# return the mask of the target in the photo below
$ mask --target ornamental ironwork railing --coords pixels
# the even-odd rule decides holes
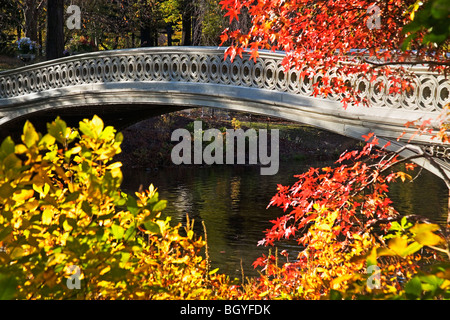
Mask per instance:
[[[317,75],[313,78],[300,76],[300,71],[292,70],[286,73],[282,65],[283,53],[262,52],[255,63],[247,54],[242,59],[238,57],[232,62],[228,59],[224,60],[224,49],[205,47],[165,47],[163,48],[146,48],[104,51],[67,57],[62,59],[40,63],[0,73],[0,100],[34,94],[55,89],[97,83],[115,83],[135,81],[142,82],[173,82],[202,83],[244,87],[271,90],[305,96],[314,96],[313,85],[321,75]],[[367,98],[371,105],[378,107],[439,113],[445,105],[450,102],[450,81],[442,75],[430,73],[426,67],[416,67],[410,69],[414,72],[413,89],[399,95],[388,94],[392,83],[385,77],[379,77],[373,83],[363,75],[349,77],[347,80],[358,89],[361,96]],[[329,70],[324,76],[331,78],[336,75],[336,70]],[[325,99],[339,101],[339,95],[327,95]],[[380,81],[384,83],[381,89],[374,84]]]

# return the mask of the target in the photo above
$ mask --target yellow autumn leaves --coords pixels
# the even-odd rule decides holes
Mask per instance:
[[[160,215],[166,204],[159,196],[156,188],[151,185],[147,191],[136,193],[136,198],[119,191],[122,178],[121,163],[112,161],[114,156],[121,151],[120,147],[123,137],[112,127],[106,126],[98,116],[80,121],[79,128],[70,128],[59,118],[47,125],[47,135],[39,134],[30,122],[26,122],[19,145],[10,138],[5,139],[0,147],[0,297],[10,299],[128,299],[151,298],[189,298],[193,289],[197,298],[211,294],[211,290],[207,288],[207,264],[199,254],[205,242],[188,230],[185,237],[178,232],[180,226],[170,226],[170,220],[161,220]],[[74,288],[67,283],[73,266],[79,271],[80,288]]]

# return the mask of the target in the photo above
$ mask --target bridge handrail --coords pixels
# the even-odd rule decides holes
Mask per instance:
[[[107,82],[138,81],[146,82],[157,81],[211,83],[221,85],[233,85],[278,91],[306,96],[313,96],[313,83],[321,75],[316,75],[314,79],[300,78],[300,71],[293,70],[285,73],[281,62],[285,53],[278,52],[262,51],[256,63],[245,54],[243,60],[238,57],[232,62],[223,59],[225,48],[207,47],[159,47],[155,48],[141,48],[104,51],[82,54],[39,63],[11,70],[0,72],[0,105],[2,100],[34,94],[49,90],[85,84]],[[415,86],[413,92],[397,95],[387,94],[391,84],[384,76],[379,79],[385,83],[384,90],[375,90],[374,85],[362,75],[349,77],[350,82],[360,90],[360,95],[368,98],[371,104],[378,107],[433,112],[440,112],[445,104],[450,103],[450,82],[442,75],[429,72],[425,66],[415,66],[410,69],[415,75]],[[340,101],[339,95],[328,95],[325,99]],[[326,75],[331,78],[336,74],[334,70],[329,70]]]

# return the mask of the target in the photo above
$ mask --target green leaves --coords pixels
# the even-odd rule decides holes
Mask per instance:
[[[433,299],[436,295],[441,295],[447,299],[450,299],[450,281],[446,279],[441,278],[434,274],[420,274],[413,277],[405,286],[405,295],[407,299]]]
[[[111,226],[111,230],[112,234],[116,240],[121,240],[123,237],[125,233],[125,229],[122,227],[116,224],[114,224]]]
[[[12,137],[7,137],[2,143],[0,149],[0,159],[4,159],[7,156],[15,152],[15,145],[11,138]]]
[[[0,274],[0,300],[11,300],[15,299],[18,282],[16,278],[10,275],[4,274]]]
[[[395,231],[395,234],[389,234],[384,237],[385,239],[389,239],[397,236],[398,237],[402,235],[405,231],[411,227],[412,227],[412,223],[408,222],[406,217],[402,217],[400,223],[396,221],[393,221],[389,230],[390,232]]]
[[[418,38],[420,32],[424,31],[425,33],[421,42],[425,45],[432,43],[438,45],[442,44],[450,38],[450,28],[448,21],[450,14],[450,0],[429,0],[422,5],[422,1],[417,1],[411,8],[411,22],[404,26],[403,31],[402,29],[403,34],[409,34],[402,45],[402,49],[405,50],[409,49],[412,40]]]
[[[90,121],[86,119],[79,123],[80,130],[83,134],[92,139],[98,139],[107,141],[108,140],[112,140],[115,136],[115,130],[113,127],[109,126],[105,128],[102,119],[95,115]]]
[[[155,234],[161,234],[161,230],[159,224],[153,221],[147,221],[143,223],[143,225],[147,231],[148,231]]]
[[[406,284],[405,289],[405,293],[407,298],[410,299],[416,299],[420,297],[422,293],[422,284],[419,278],[418,277],[414,277]]]
[[[405,257],[413,254],[425,246],[436,246],[443,242],[442,238],[434,233],[432,231],[437,231],[441,228],[435,224],[421,223],[417,223],[413,226],[410,222],[407,221],[406,217],[403,217],[400,223],[394,221],[391,226],[390,231],[395,231],[395,234],[389,234],[385,236],[385,239],[390,239],[386,248],[379,248],[377,252],[378,256],[389,255],[398,255],[402,257]]]
[[[77,133],[70,128],[68,128],[65,122],[58,117],[57,118],[57,119],[51,123],[47,124],[47,126],[48,134],[61,144],[64,145],[71,142],[75,139]]]

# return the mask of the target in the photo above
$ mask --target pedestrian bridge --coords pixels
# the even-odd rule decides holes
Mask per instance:
[[[211,107],[281,118],[302,123],[361,140],[363,135],[373,131],[382,141],[392,141],[391,150],[399,150],[413,134],[413,128],[406,129],[403,141],[396,141],[399,134],[405,131],[405,122],[420,119],[434,119],[441,114],[443,107],[450,102],[450,81],[441,75],[430,73],[426,67],[414,67],[415,83],[414,91],[396,96],[388,94],[391,84],[383,77],[376,80],[385,82],[384,89],[379,90],[363,76],[349,78],[349,83],[357,88],[370,101],[371,107],[353,106],[343,109],[338,95],[314,96],[312,84],[319,79],[301,78],[299,71],[293,70],[285,73],[282,65],[283,53],[262,51],[256,63],[244,54],[242,59],[238,57],[232,62],[224,59],[224,49],[207,47],[161,47],[103,51],[67,57],[6,71],[0,73],[0,128],[16,121],[42,114],[57,114],[74,115],[94,113],[122,119],[126,122],[128,118],[137,121],[146,117],[194,107]],[[427,135],[414,137],[413,143],[422,146],[450,172],[450,151],[445,146],[432,144]],[[406,150],[401,155],[408,156],[416,151]],[[420,164],[437,173],[430,165],[424,162]],[[324,76],[333,77],[334,71],[330,70]]]

